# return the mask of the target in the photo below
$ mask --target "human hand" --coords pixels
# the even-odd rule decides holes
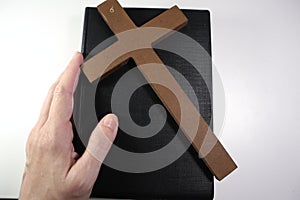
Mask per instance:
[[[38,121],[30,133],[26,146],[26,164],[20,194],[20,200],[28,200],[39,199],[48,200],[56,199],[63,200],[88,199],[99,172],[103,160],[106,156],[116,135],[118,127],[118,120],[116,116],[112,114],[106,115],[98,124],[92,133],[86,150],[80,158],[75,151],[72,143],[73,137],[72,125],[70,121],[73,109],[73,94],[76,87],[80,71],[80,66],[84,60],[80,53],[76,53],[65,70],[56,82],[50,89],[45,101]]]

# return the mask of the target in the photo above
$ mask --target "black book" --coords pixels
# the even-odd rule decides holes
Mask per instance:
[[[133,173],[120,171],[108,166],[104,164],[101,169],[99,175],[92,192],[92,197],[113,198],[150,199],[213,199],[214,187],[212,175],[191,145],[187,150],[176,160],[169,165],[155,171],[143,173]],[[96,125],[97,121],[93,120],[89,113],[95,115],[99,121],[106,114],[111,112],[111,102],[112,92],[116,84],[123,75],[136,66],[133,60],[129,60],[129,62],[106,77],[95,83],[89,83],[83,73],[81,73],[77,89],[75,93],[73,122],[74,126],[74,142],[75,150],[81,154],[84,150],[84,144],[89,137],[89,135]],[[155,47],[172,40],[172,34],[153,46],[154,49],[164,63],[180,72],[188,81],[194,90],[198,99],[199,109],[201,114],[210,126],[212,126],[212,101],[210,93],[212,85],[212,75],[211,62],[206,62],[202,63],[202,71],[201,75],[188,61],[178,55],[160,49],[156,49]],[[174,137],[179,129],[179,134],[183,134],[180,130],[170,114],[166,111],[166,122],[163,127],[156,135],[146,138],[138,138],[130,135],[119,129],[114,144],[127,151],[139,153],[148,152],[160,149],[169,143]],[[86,8],[83,35],[82,52],[85,58],[93,56],[95,47],[108,38],[114,35],[111,31],[98,12],[96,8]],[[209,11],[205,10],[182,10],[189,20],[187,25],[178,31],[192,38],[202,46],[210,56],[211,54],[210,17]],[[150,107],[155,104],[159,104],[163,105],[152,89],[149,85],[144,85],[135,91],[131,97],[128,107],[133,121],[140,126],[145,126],[150,123],[149,112]],[[151,19],[162,13],[165,9],[156,9],[126,8],[125,10],[136,25],[140,26]],[[135,72],[135,81],[139,81],[143,82],[144,78],[140,72]],[[101,46],[100,51],[116,40],[116,38],[111,41]],[[189,48],[189,53],[196,57],[202,57]],[[110,152],[108,156],[112,159],[114,159]],[[119,121],[126,120],[119,117]],[[184,137],[181,137],[182,140],[188,140]],[[179,40],[176,45],[181,45]],[[138,165],[141,163],[133,163]]]

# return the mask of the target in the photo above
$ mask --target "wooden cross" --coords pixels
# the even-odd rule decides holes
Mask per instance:
[[[123,38],[118,38],[118,41],[108,47],[96,55],[85,62],[82,66],[82,70],[85,74],[90,82],[95,80],[114,70],[125,62],[132,58],[141,72],[149,83],[162,102],[186,136],[191,142],[193,146],[202,158],[207,166],[215,177],[220,180],[237,168],[236,165],[193,104],[169,71],[166,67],[158,67],[153,70],[153,68],[141,67],[142,65],[152,63],[163,65],[164,64],[152,48],[152,43],[170,34],[172,30],[177,30],[181,28],[187,23],[187,19],[177,6],[175,6],[144,24],[141,28],[154,27],[165,28],[163,31],[153,32],[146,35],[142,35],[138,33],[139,28],[133,22],[124,10],[116,0],[107,0],[97,7],[98,11],[106,22],[115,35],[130,30],[136,30],[135,35],[131,35],[132,41],[128,41]],[[184,103],[180,109],[179,105],[174,100],[174,95],[167,88],[157,84],[151,84],[163,81],[169,83],[174,91],[178,94],[177,100]],[[130,46],[135,45],[135,43],[146,48],[140,48],[122,55],[118,55],[117,59],[111,55],[114,52],[120,52]],[[211,150],[205,155],[201,155],[201,151],[202,145],[211,146]],[[183,109],[189,113],[184,123],[181,122],[181,109]],[[190,128],[195,126],[195,124],[199,124],[196,129]],[[205,139],[206,144],[202,144]]]

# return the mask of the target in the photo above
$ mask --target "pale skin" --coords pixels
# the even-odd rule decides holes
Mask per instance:
[[[80,53],[76,53],[65,70],[50,89],[43,106],[38,120],[30,134],[26,146],[26,162],[19,200],[33,200],[37,199],[50,200],[81,200],[88,199],[99,172],[103,160],[106,156],[116,136],[118,127],[118,120],[116,116],[112,114],[106,115],[98,124],[92,133],[87,149],[80,158],[75,151],[72,143],[73,135],[72,125],[70,121],[73,109],[73,94],[76,87],[81,65],[83,61],[83,57]]]

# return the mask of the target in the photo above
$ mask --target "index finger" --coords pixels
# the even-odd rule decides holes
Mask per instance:
[[[54,90],[53,97],[49,113],[49,117],[50,119],[60,123],[67,122],[70,120],[72,114],[73,108],[73,94],[76,87],[80,71],[80,66],[83,62],[83,57],[81,53],[77,52],[73,57],[72,59],[63,73],[61,77]]]

